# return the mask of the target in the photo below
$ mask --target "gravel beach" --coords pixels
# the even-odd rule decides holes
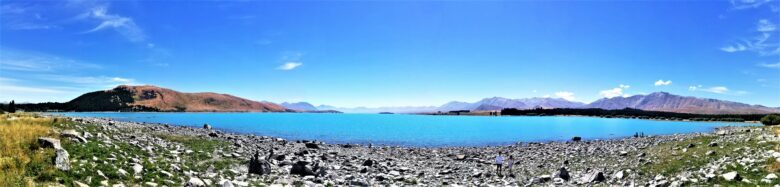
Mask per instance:
[[[682,134],[605,140],[589,140],[557,142],[516,143],[511,145],[482,147],[446,147],[430,148],[334,144],[327,144],[315,141],[292,141],[279,138],[224,132],[206,125],[198,128],[161,124],[126,122],[100,118],[67,117],[78,124],[62,132],[72,134],[65,149],[69,152],[70,172],[95,174],[81,181],[74,181],[77,185],[128,186],[255,186],[263,185],[348,186],[401,186],[410,185],[433,186],[447,185],[458,186],[576,186],[588,185],[649,186],[670,186],[718,184],[744,184],[770,186],[778,184],[775,159],[780,159],[777,147],[779,138],[770,127],[724,127],[709,133]],[[91,146],[116,149],[103,158],[93,153],[79,153]],[[505,158],[503,174],[496,173],[495,156],[502,151]],[[506,171],[510,155],[514,157],[512,171]]]

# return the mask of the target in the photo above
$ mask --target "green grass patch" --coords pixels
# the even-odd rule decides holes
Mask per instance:
[[[648,157],[655,157],[656,162],[643,166],[640,170],[641,173],[654,175],[661,174],[667,177],[673,177],[684,171],[696,171],[721,158],[726,157],[735,157],[746,153],[745,147],[749,148],[751,153],[758,154],[764,150],[772,149],[778,145],[773,142],[757,143],[760,141],[752,138],[748,141],[741,141],[736,143],[718,142],[718,146],[710,147],[709,143],[717,140],[717,136],[711,135],[691,138],[683,141],[671,142],[658,145],[647,150]],[[753,164],[753,168],[746,168],[738,163],[728,164],[725,169],[719,169],[724,173],[732,171],[737,171],[741,177],[751,180],[754,184],[759,183],[762,178],[772,171],[765,167],[758,167],[765,165],[770,166],[777,163],[773,160],[758,160]],[[719,176],[713,181],[699,181],[703,184],[718,184],[745,185],[740,181],[726,181]],[[715,151],[714,155],[705,155],[709,151]],[[689,143],[696,146],[688,149]],[[688,150],[683,152],[684,147]]]

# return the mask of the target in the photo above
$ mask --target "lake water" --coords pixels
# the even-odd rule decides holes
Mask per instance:
[[[687,122],[585,117],[567,117],[561,116],[531,117],[459,116],[404,115],[372,114],[329,114],[307,113],[139,113],[57,113],[67,116],[107,117],[123,121],[146,122],[201,127],[206,122],[215,128],[233,132],[279,137],[291,140],[317,140],[329,143],[372,143],[377,145],[424,146],[470,146],[505,145],[520,142],[531,142],[568,140],[575,136],[579,136],[585,139],[606,139],[632,136],[637,132],[642,132],[646,135],[659,135],[680,133],[709,132],[719,126],[743,126],[752,124],[728,122]]]

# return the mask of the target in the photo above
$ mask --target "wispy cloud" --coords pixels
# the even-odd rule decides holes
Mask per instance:
[[[750,92],[738,90],[737,91],[733,91],[728,88],[724,86],[720,86],[704,87],[701,85],[696,85],[694,86],[689,86],[689,91],[699,91],[713,93],[717,94],[732,95],[743,95],[748,93]]]
[[[760,19],[757,25],[757,31],[760,32],[772,32],[776,30],[777,29],[777,25],[773,23],[766,19]]]
[[[100,65],[83,62],[76,60],[58,56],[34,52],[14,50],[15,49],[1,48],[3,54],[0,57],[0,70],[11,71],[40,72],[65,71],[87,69],[98,69],[102,67]]]
[[[62,93],[67,92],[59,89],[47,88],[33,87],[18,85],[20,81],[16,79],[7,78],[3,77],[0,77],[0,91],[4,93]]]
[[[134,79],[121,77],[101,76],[84,76],[64,75],[45,74],[34,76],[40,79],[49,81],[65,83],[76,84],[84,86],[101,87],[113,87],[118,85],[127,84],[137,84]]]
[[[4,48],[0,48],[1,53],[0,58],[0,94],[0,102],[12,100],[32,102],[55,101],[65,101],[74,97],[78,94],[99,89],[105,89],[124,84],[140,84],[131,78],[117,76],[89,75],[94,74],[94,70],[99,70],[103,68],[99,65],[83,62],[65,57],[47,54],[31,51],[22,51]]]
[[[666,86],[672,84],[672,81],[671,80],[667,80],[665,81],[661,79],[660,79],[654,83],[654,86]]]
[[[41,10],[37,7],[19,4],[10,3],[0,6],[0,19],[2,19],[4,29],[19,30],[39,30],[59,28],[59,26],[50,22],[46,16],[43,16],[42,12],[46,12]]]
[[[770,41],[770,38],[777,37],[772,34],[776,34],[777,28],[776,24],[767,19],[761,19],[757,22],[755,31],[758,34],[750,38],[740,40],[731,44],[721,47],[720,50],[730,53],[745,51],[752,51],[757,53],[762,56],[769,56],[780,55],[780,44]]]
[[[761,67],[772,68],[780,68],[780,62],[776,63],[760,63],[757,65]]]
[[[146,36],[140,27],[138,27],[131,17],[126,17],[115,14],[109,14],[107,6],[103,5],[94,7],[87,13],[85,17],[93,19],[100,21],[100,24],[89,30],[83,33],[91,33],[107,29],[112,29],[119,33],[129,40],[133,42],[143,42],[146,38]]]
[[[574,101],[576,100],[575,95],[574,93],[566,91],[559,91],[561,92],[556,92],[555,95],[556,97],[564,99],[570,101]]]
[[[743,51],[747,50],[747,47],[745,45],[737,43],[737,44],[730,45],[726,46],[720,48],[722,51],[731,53],[736,52]]]
[[[744,9],[749,9],[758,8],[773,1],[774,0],[731,0],[730,3],[732,4],[732,8],[735,9],[739,10]]]
[[[300,63],[301,62],[288,62],[281,65],[282,66],[277,67],[277,69],[282,70],[292,70],[304,64]]]

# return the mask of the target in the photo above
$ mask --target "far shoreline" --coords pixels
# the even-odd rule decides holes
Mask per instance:
[[[477,145],[453,145],[449,144],[435,145],[399,144],[366,141],[353,143],[318,139],[298,138],[290,138],[271,135],[257,134],[249,132],[242,132],[238,129],[230,129],[215,127],[213,129],[241,136],[255,136],[273,138],[279,138],[291,141],[315,141],[327,144],[338,145],[377,146],[407,148],[469,148],[492,147],[504,147],[518,144],[553,143],[562,143],[571,142],[573,137],[579,137],[583,141],[621,141],[637,138],[631,135],[620,136],[612,134],[606,137],[594,138],[589,138],[578,135],[571,137],[552,138],[529,141],[512,141],[496,142]],[[646,119],[616,118],[619,119],[656,121],[677,122],[689,122],[702,123],[706,122],[713,123],[724,123],[743,124],[737,125],[726,124],[722,126],[712,127],[708,131],[694,132],[686,132],[666,134],[657,134],[645,135],[642,137],[655,137],[676,136],[680,135],[685,136],[697,136],[716,133],[719,129],[744,128],[759,128],[764,125],[755,125],[754,123],[719,121],[691,121],[669,120]],[[48,116],[91,119],[99,121],[115,121],[139,125],[168,126],[180,127],[192,129],[201,129],[201,124],[180,124],[151,122],[142,122],[129,120],[120,118],[108,117],[86,116],[66,116],[61,114],[53,115],[49,114],[65,113],[67,112],[42,112],[43,116]],[[113,112],[110,111],[106,112],[70,112],[73,113],[158,113],[162,114],[177,113],[222,113],[231,114],[237,112]],[[358,115],[386,115],[384,114],[358,113],[313,113],[316,114],[335,114]],[[563,117],[590,118],[596,118],[611,119],[602,117],[577,115],[564,115]],[[561,116],[548,116],[491,116],[494,117],[562,117]],[[282,114],[286,112],[245,112],[243,113],[273,114],[277,113]],[[492,117],[486,116],[462,115],[458,117]],[[417,114],[394,114],[397,115],[412,115],[427,116]]]

